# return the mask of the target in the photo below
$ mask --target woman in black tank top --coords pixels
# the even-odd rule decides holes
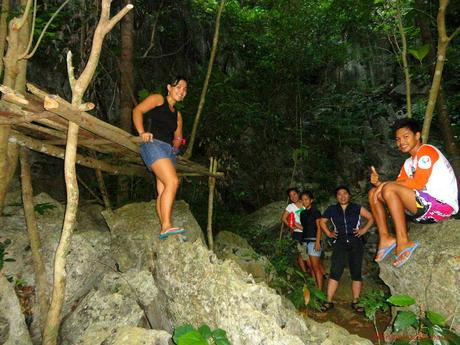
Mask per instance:
[[[165,239],[171,235],[181,234],[186,230],[172,226],[172,209],[179,182],[175,169],[176,155],[181,145],[185,142],[182,136],[182,117],[180,112],[175,109],[176,103],[183,100],[187,92],[187,80],[182,77],[176,77],[167,87],[168,93],[166,97],[159,94],[154,94],[149,96],[133,109],[133,122],[142,140],[140,151],[145,164],[155,175],[158,195],[156,203],[156,207],[161,226],[160,239]]]

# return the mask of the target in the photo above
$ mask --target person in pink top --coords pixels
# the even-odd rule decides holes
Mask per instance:
[[[395,122],[394,128],[397,147],[402,152],[410,155],[405,162],[396,181],[380,181],[379,175],[375,168],[371,168],[370,182],[375,186],[369,192],[369,201],[380,237],[378,250],[375,261],[380,262],[396,248],[396,256],[393,266],[399,267],[405,264],[420,243],[410,240],[407,232],[406,215],[414,221],[421,223],[435,223],[447,218],[458,212],[458,189],[456,177],[448,160],[436,147],[421,142],[420,124],[412,118],[404,118]],[[386,216],[385,205],[388,209],[394,222],[396,237],[390,236]]]

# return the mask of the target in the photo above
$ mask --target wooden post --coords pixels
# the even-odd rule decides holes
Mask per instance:
[[[208,245],[210,250],[213,250],[213,236],[212,229],[213,207],[213,203],[215,187],[216,179],[214,176],[209,176],[208,181],[209,190],[208,203],[208,214],[207,229]],[[209,172],[214,175],[217,171],[217,167],[218,163],[216,158],[210,157],[210,165]]]
[[[99,189],[103,199],[105,209],[107,210],[111,210],[112,209],[107,189],[105,184],[103,175],[101,170],[99,169],[95,169],[96,178],[98,183]],[[97,156],[95,152],[92,152],[92,154],[93,158],[97,159]]]
[[[48,311],[48,284],[44,262],[41,253],[41,243],[34,211],[33,197],[33,193],[30,170],[29,157],[29,150],[25,147],[20,148],[21,177],[22,195],[24,211],[27,227],[28,235],[32,256],[35,275],[35,280],[41,319],[41,329],[43,333],[45,318]]]

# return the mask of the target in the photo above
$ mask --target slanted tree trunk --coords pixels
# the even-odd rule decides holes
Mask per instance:
[[[24,211],[27,227],[28,235],[32,256],[36,282],[36,288],[41,318],[41,329],[43,332],[44,323],[48,308],[48,284],[45,266],[40,250],[41,250],[41,243],[34,211],[33,197],[33,193],[30,170],[29,157],[29,150],[25,147],[20,148],[21,174],[22,195]]]
[[[444,147],[448,155],[455,158],[451,163],[457,177],[460,178],[460,160],[456,158],[460,156],[460,151],[456,143],[452,129],[450,117],[448,111],[447,103],[441,85],[437,99],[437,118],[439,127],[444,140]],[[429,22],[425,16],[426,10],[423,0],[416,0],[415,4],[417,11],[416,22],[420,29],[422,40],[422,42],[429,45],[430,49],[428,53],[429,69],[430,74],[433,76],[435,72],[435,63],[436,57],[434,40],[430,28]]]
[[[460,31],[460,27],[457,28],[451,36],[447,36],[445,17],[446,10],[449,0],[439,0],[439,6],[437,18],[438,37],[437,54],[436,64],[429,96],[428,103],[425,113],[422,134],[422,138],[424,143],[428,142],[430,128],[434,110],[439,93],[444,65],[446,57],[447,48],[450,42]]]
[[[75,225],[75,221],[78,205],[79,194],[76,170],[76,156],[78,141],[78,135],[79,127],[76,123],[69,121],[64,168],[67,197],[67,204],[64,218],[64,222],[60,240],[55,254],[53,282],[53,289],[50,307],[47,317],[44,331],[43,342],[44,345],[56,345],[61,319],[61,313],[65,295],[66,275],[65,267],[67,255],[71,242],[71,238]],[[126,6],[110,20],[110,8],[111,0],[102,0],[101,15],[94,34],[91,52],[85,68],[78,79],[75,78],[71,51],[67,56],[67,65],[70,85],[72,92],[72,106],[76,111],[81,107],[84,93],[85,93],[97,67],[102,48],[102,44],[105,36],[113,27],[117,23],[121,20],[124,15],[134,7],[131,4]]]
[[[403,24],[402,16],[401,11],[401,3],[398,1],[396,5],[397,9],[396,17],[399,33],[400,31],[401,40],[402,44],[401,57],[403,64],[403,68],[405,79],[406,103],[407,116],[412,117],[411,93],[411,83],[410,74],[407,57],[407,42],[406,33]]]
[[[120,73],[120,127],[130,134],[132,129],[133,91],[134,87],[133,68],[133,48],[134,26],[134,14],[131,10],[121,21],[121,54],[119,63]],[[130,178],[122,175],[118,177],[118,186],[117,199],[118,203],[128,200],[129,194]],[[126,6],[131,0],[124,0]]]
[[[216,19],[214,36],[211,51],[207,72],[205,80],[201,94],[198,108],[195,117],[191,135],[187,149],[184,154],[184,158],[188,159],[192,156],[193,148],[198,127],[201,115],[204,107],[207,91],[215,57],[217,51],[217,47],[219,35],[221,17],[225,4],[225,0],[221,0],[218,10]]]
[[[27,42],[29,35],[29,14],[32,3],[32,0],[21,0],[21,5],[25,8],[21,17],[16,17],[11,20],[8,25],[8,48],[4,58],[4,72],[3,85],[15,89],[24,90],[24,85],[21,85],[21,79],[25,82],[26,62],[19,63],[19,57],[24,48],[24,42]],[[2,125],[0,128],[0,214],[2,214],[6,195],[11,180],[16,168],[18,159],[18,147],[14,144],[8,143],[11,127],[8,125]]]

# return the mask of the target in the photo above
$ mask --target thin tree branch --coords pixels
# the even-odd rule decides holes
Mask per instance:
[[[32,28],[31,35],[31,39],[29,43],[29,45],[26,51],[23,55],[21,55],[19,59],[29,59],[34,55],[40,44],[48,28],[54,19],[64,7],[68,4],[70,0],[66,0],[56,11],[49,20],[46,24],[41,33],[32,51],[32,52],[29,53],[30,46],[32,42],[33,36],[33,25]],[[35,19],[35,11],[34,13],[34,21]]]
[[[163,6],[163,0],[160,3],[159,8],[156,14],[156,15],[152,28],[152,30],[150,38],[150,42],[149,46],[142,56],[142,58],[145,58],[149,52],[154,46],[154,41],[156,30],[157,25],[162,6]]]
[[[32,5],[32,0],[28,0],[27,4],[22,17],[21,18],[16,24],[16,29],[19,30],[25,23],[28,17],[29,12]]]

